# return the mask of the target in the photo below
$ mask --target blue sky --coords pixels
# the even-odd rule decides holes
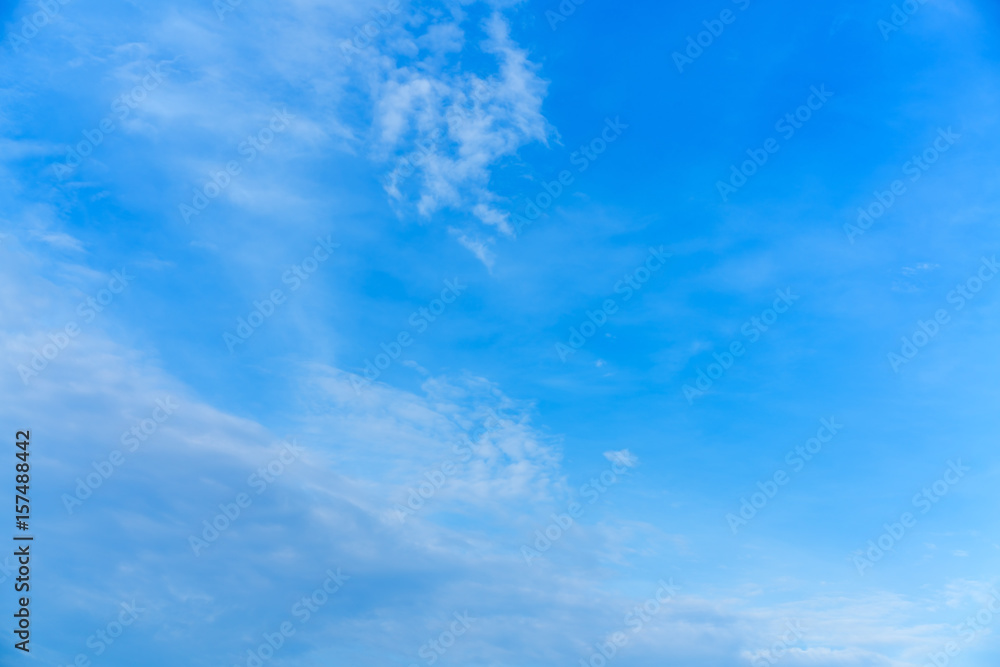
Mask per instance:
[[[425,2],[4,3],[0,173],[0,330],[4,424],[33,432],[34,632],[30,656],[2,644],[3,665],[367,665],[799,667],[975,667],[996,664],[997,583],[996,328],[1000,303],[997,164],[1000,55],[997,6],[981,1],[778,3]],[[9,562],[0,559],[4,607],[14,606]]]

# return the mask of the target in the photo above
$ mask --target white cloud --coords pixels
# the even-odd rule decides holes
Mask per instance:
[[[685,538],[665,535],[653,552],[635,549],[658,530],[612,518],[580,521],[542,560],[526,567],[517,549],[569,496],[557,440],[533,425],[533,405],[504,395],[493,383],[477,377],[429,378],[413,393],[374,383],[358,396],[345,373],[323,365],[289,369],[298,379],[292,402],[300,405],[294,436],[307,451],[197,559],[187,539],[247,487],[247,476],[277,455],[282,435],[253,420],[215,407],[151,362],[146,354],[114,343],[95,328],[84,333],[26,390],[12,372],[0,378],[4,416],[37,429],[37,470],[59,497],[121,445],[120,435],[152,410],[158,397],[174,395],[180,404],[176,414],[69,517],[58,500],[42,508],[49,544],[75,546],[53,551],[49,582],[71,593],[51,613],[97,615],[122,599],[136,597],[149,607],[148,633],[135,639],[150,646],[180,638],[203,651],[208,665],[242,652],[270,627],[247,619],[247,609],[259,612],[311,591],[325,568],[340,567],[353,578],[341,595],[345,604],[331,607],[296,638],[297,652],[319,660],[349,646],[363,652],[362,665],[385,664],[386,636],[399,657],[411,657],[452,612],[468,609],[479,619],[477,628],[450,656],[457,662],[491,661],[495,664],[573,662],[608,633],[624,628],[624,616],[655,582],[636,582],[628,569],[636,559],[680,553]],[[623,667],[661,664],[665,655],[692,665],[739,664],[740,656],[772,645],[786,619],[799,619],[808,632],[804,641],[784,657],[789,667],[914,667],[922,654],[954,635],[951,627],[918,622],[926,602],[887,594],[864,597],[812,597],[786,604],[697,592],[677,577],[685,592],[632,638],[619,659]],[[20,297],[29,292],[56,309],[74,304],[74,299],[40,277],[29,277],[15,265],[4,265],[0,277]],[[455,467],[419,512],[402,523],[391,511],[446,461]],[[28,316],[0,334],[0,345],[12,359],[23,355]],[[604,459],[635,466],[638,457],[626,449],[604,452]],[[976,582],[957,582],[961,590],[977,590]]]
[[[512,40],[509,23],[496,11],[478,27],[485,35],[476,46],[493,57],[497,68],[492,74],[453,70],[444,56],[460,50],[467,39],[459,22],[431,24],[421,36],[408,35],[401,43],[418,45],[417,55],[399,48],[384,55],[369,55],[363,66],[370,82],[374,107],[373,132],[376,154],[394,161],[395,168],[386,177],[386,190],[396,203],[427,219],[443,209],[466,212],[503,236],[514,236],[507,214],[497,204],[500,198],[489,188],[493,170],[515,155],[522,146],[532,142],[546,143],[551,130],[541,111],[548,84],[538,76],[539,66],[530,60],[527,53]],[[483,244],[472,244],[466,235],[461,242],[488,266],[489,258],[482,250]]]
[[[494,243],[492,238],[484,239],[472,238],[468,235],[454,228],[448,229],[457,239],[460,244],[471,252],[491,271],[495,263],[495,255],[490,246]]]

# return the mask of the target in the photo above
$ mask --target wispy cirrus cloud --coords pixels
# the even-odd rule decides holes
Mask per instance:
[[[540,68],[512,38],[509,21],[497,10],[476,26],[460,12],[426,25],[398,26],[379,51],[373,51],[357,65],[368,81],[373,105],[372,134],[375,154],[393,165],[385,180],[385,190],[402,210],[412,210],[426,220],[445,208],[472,216],[494,232],[504,236],[514,236],[500,197],[490,189],[491,175],[524,146],[535,141],[546,144],[553,131],[541,111],[548,84],[540,75]],[[493,58],[493,71],[471,71],[457,67],[455,56],[476,50]],[[466,230],[458,238],[487,265],[491,256],[483,250],[491,241],[475,228]],[[476,41],[469,38],[468,32],[478,34]]]

